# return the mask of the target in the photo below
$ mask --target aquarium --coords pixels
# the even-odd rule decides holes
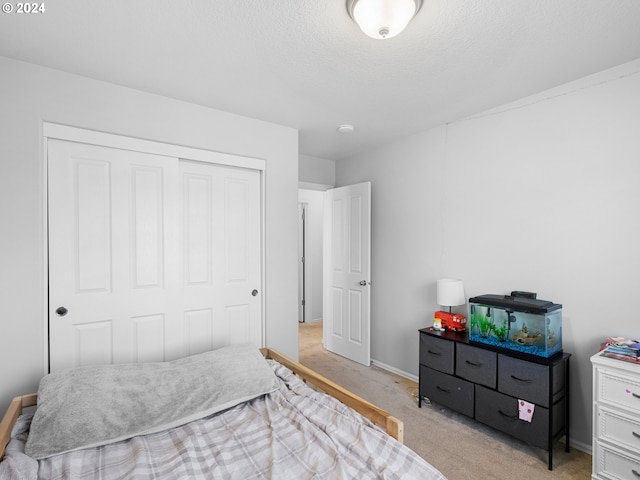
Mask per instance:
[[[484,344],[525,354],[548,358],[562,352],[562,305],[543,300],[537,299],[535,293],[525,292],[512,292],[511,295],[494,295],[490,294],[473,297],[469,299],[469,308],[468,325],[470,341]]]

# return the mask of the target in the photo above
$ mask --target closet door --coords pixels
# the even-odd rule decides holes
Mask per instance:
[[[262,343],[261,317],[260,222],[260,177],[258,171],[230,167],[214,166],[198,162],[180,161],[180,168],[182,199],[182,243],[183,247],[182,300],[187,353],[192,354],[234,343],[250,342],[259,347]]]
[[[257,222],[241,230],[231,218],[238,206],[221,207],[225,200],[219,192],[229,168],[210,164],[193,164],[171,157],[57,140],[48,140],[49,259],[49,342],[51,371],[78,365],[169,360],[240,340],[249,340],[261,345],[261,318],[259,294],[253,297],[247,287],[244,299],[223,296],[228,292],[219,287],[219,258],[228,255],[219,251],[227,240],[250,234],[258,255],[249,256],[247,243],[237,242],[238,248],[228,252],[232,260],[227,278],[239,283],[260,279],[259,181],[250,187],[257,190],[257,204],[243,198],[245,222]],[[243,197],[231,187],[231,198]],[[252,209],[257,212],[255,219],[245,212]],[[238,264],[247,268],[240,274]],[[254,170],[248,174],[260,177]]]

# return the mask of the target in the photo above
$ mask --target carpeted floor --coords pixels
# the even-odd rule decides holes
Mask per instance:
[[[565,452],[563,443],[556,443],[553,454],[553,472],[547,469],[547,451],[528,446],[519,441],[436,404],[417,406],[416,396],[418,391],[417,383],[376,367],[366,367],[325,350],[322,345],[322,323],[300,324],[300,362],[360,396],[386,410],[404,422],[405,430],[405,444],[440,470],[449,480],[490,479],[510,480],[521,478],[528,480],[549,479],[567,480],[572,479],[587,480],[591,474],[591,456],[572,447],[570,454]]]

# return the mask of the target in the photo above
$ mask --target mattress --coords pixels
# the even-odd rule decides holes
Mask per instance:
[[[4,459],[0,464],[0,478],[15,480],[94,478],[106,480],[127,478],[146,479],[322,479],[400,479],[445,480],[444,476],[430,464],[361,415],[334,398],[310,388],[288,368],[270,359],[270,365],[279,380],[279,387],[274,391],[210,416],[164,431],[143,435],[97,447],[81,449],[53,456],[37,461],[23,453],[32,415],[22,414],[15,426]]]

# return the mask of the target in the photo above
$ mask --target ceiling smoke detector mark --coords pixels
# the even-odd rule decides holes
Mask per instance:
[[[355,129],[353,125],[345,124],[344,125],[340,125],[337,129],[337,130],[339,133],[346,134],[353,133]]]

